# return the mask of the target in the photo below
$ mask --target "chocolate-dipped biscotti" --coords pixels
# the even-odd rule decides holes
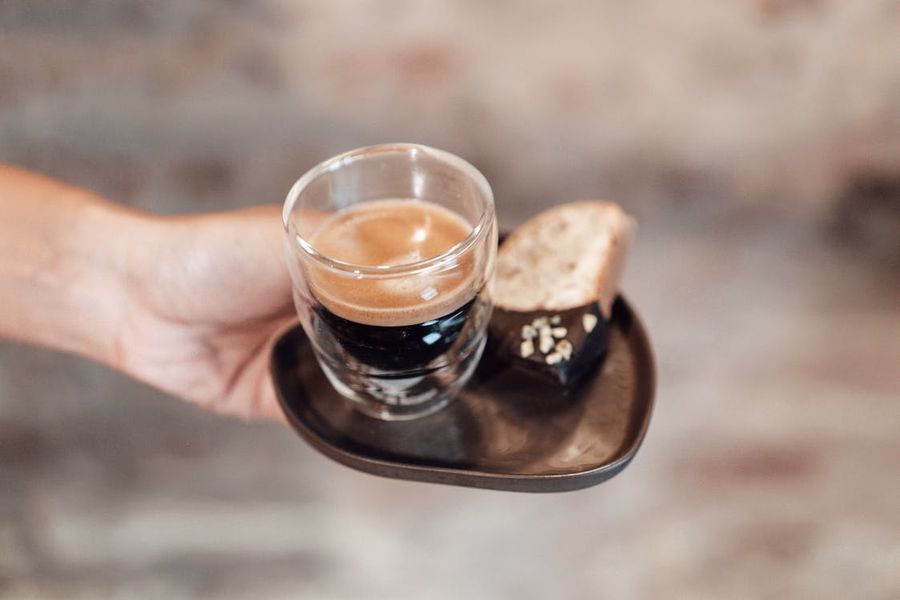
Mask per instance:
[[[495,307],[490,328],[492,341],[499,355],[524,371],[571,388],[595,365],[606,350],[609,320],[635,227],[634,220],[616,204],[604,201],[581,201],[557,206],[539,214],[515,230],[502,245],[498,254],[493,298]]]

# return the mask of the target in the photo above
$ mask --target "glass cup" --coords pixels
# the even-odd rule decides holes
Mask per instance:
[[[388,144],[352,150],[319,164],[300,178],[287,195],[283,213],[294,299],[301,322],[320,365],[335,389],[368,415],[387,420],[410,419],[427,415],[447,405],[469,380],[485,347],[487,325],[492,310],[491,293],[497,245],[497,230],[492,192],[484,176],[469,163],[444,151],[415,144]]]

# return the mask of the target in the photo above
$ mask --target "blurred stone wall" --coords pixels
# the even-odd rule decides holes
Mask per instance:
[[[776,0],[702,1],[685,5],[664,0],[552,2],[354,1],[123,1],[5,0],[0,1],[0,157],[89,185],[118,199],[160,210],[196,210],[281,200],[290,183],[315,162],[353,146],[386,141],[419,141],[458,152],[484,170],[495,187],[501,214],[514,221],[546,203],[588,196],[614,197],[641,214],[659,207],[718,209],[766,207],[821,216],[861,178],[894,179],[900,171],[900,11],[895,1]]]
[[[429,143],[467,157],[486,173],[495,190],[501,219],[508,227],[546,204],[587,196],[611,196],[639,215],[640,227],[623,286],[649,328],[658,361],[658,397],[649,435],[631,467],[606,484],[571,494],[522,495],[393,481],[354,472],[319,455],[284,426],[245,424],[210,415],[83,359],[0,341],[0,598],[56,600],[158,598],[362,600],[743,598],[900,599],[898,381],[900,270],[823,234],[839,218],[896,258],[900,127],[900,9],[896,0],[494,1],[0,0],[0,157],[92,188],[117,200],[160,212],[190,212],[281,201],[293,180],[320,160],[358,145],[401,140]]]

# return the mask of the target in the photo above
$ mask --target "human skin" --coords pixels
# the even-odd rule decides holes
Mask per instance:
[[[282,420],[268,368],[268,356],[276,335],[296,319],[284,257],[280,207],[273,205],[221,213],[171,217],[155,215],[120,206],[95,194],[12,166],[0,164],[0,336],[87,356],[168,393],[218,413],[250,419]]]

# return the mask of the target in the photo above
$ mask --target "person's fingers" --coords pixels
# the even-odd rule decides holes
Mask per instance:
[[[269,421],[285,423],[286,419],[282,414],[268,366],[269,362],[269,352],[264,352],[254,357],[236,378],[225,396],[204,402],[195,402],[203,408],[225,416],[236,417],[245,421]]]
[[[262,383],[259,395],[259,401],[256,413],[253,418],[256,419],[287,424],[287,419],[279,403],[272,378],[270,376],[265,378]]]
[[[247,416],[251,419],[273,421],[283,423],[288,423],[280,404],[271,374],[270,366],[272,349],[279,338],[288,330],[295,325],[297,320],[295,315],[291,314],[282,319],[260,353],[255,359],[255,366],[257,370],[255,379],[257,388],[249,397],[251,404]]]

